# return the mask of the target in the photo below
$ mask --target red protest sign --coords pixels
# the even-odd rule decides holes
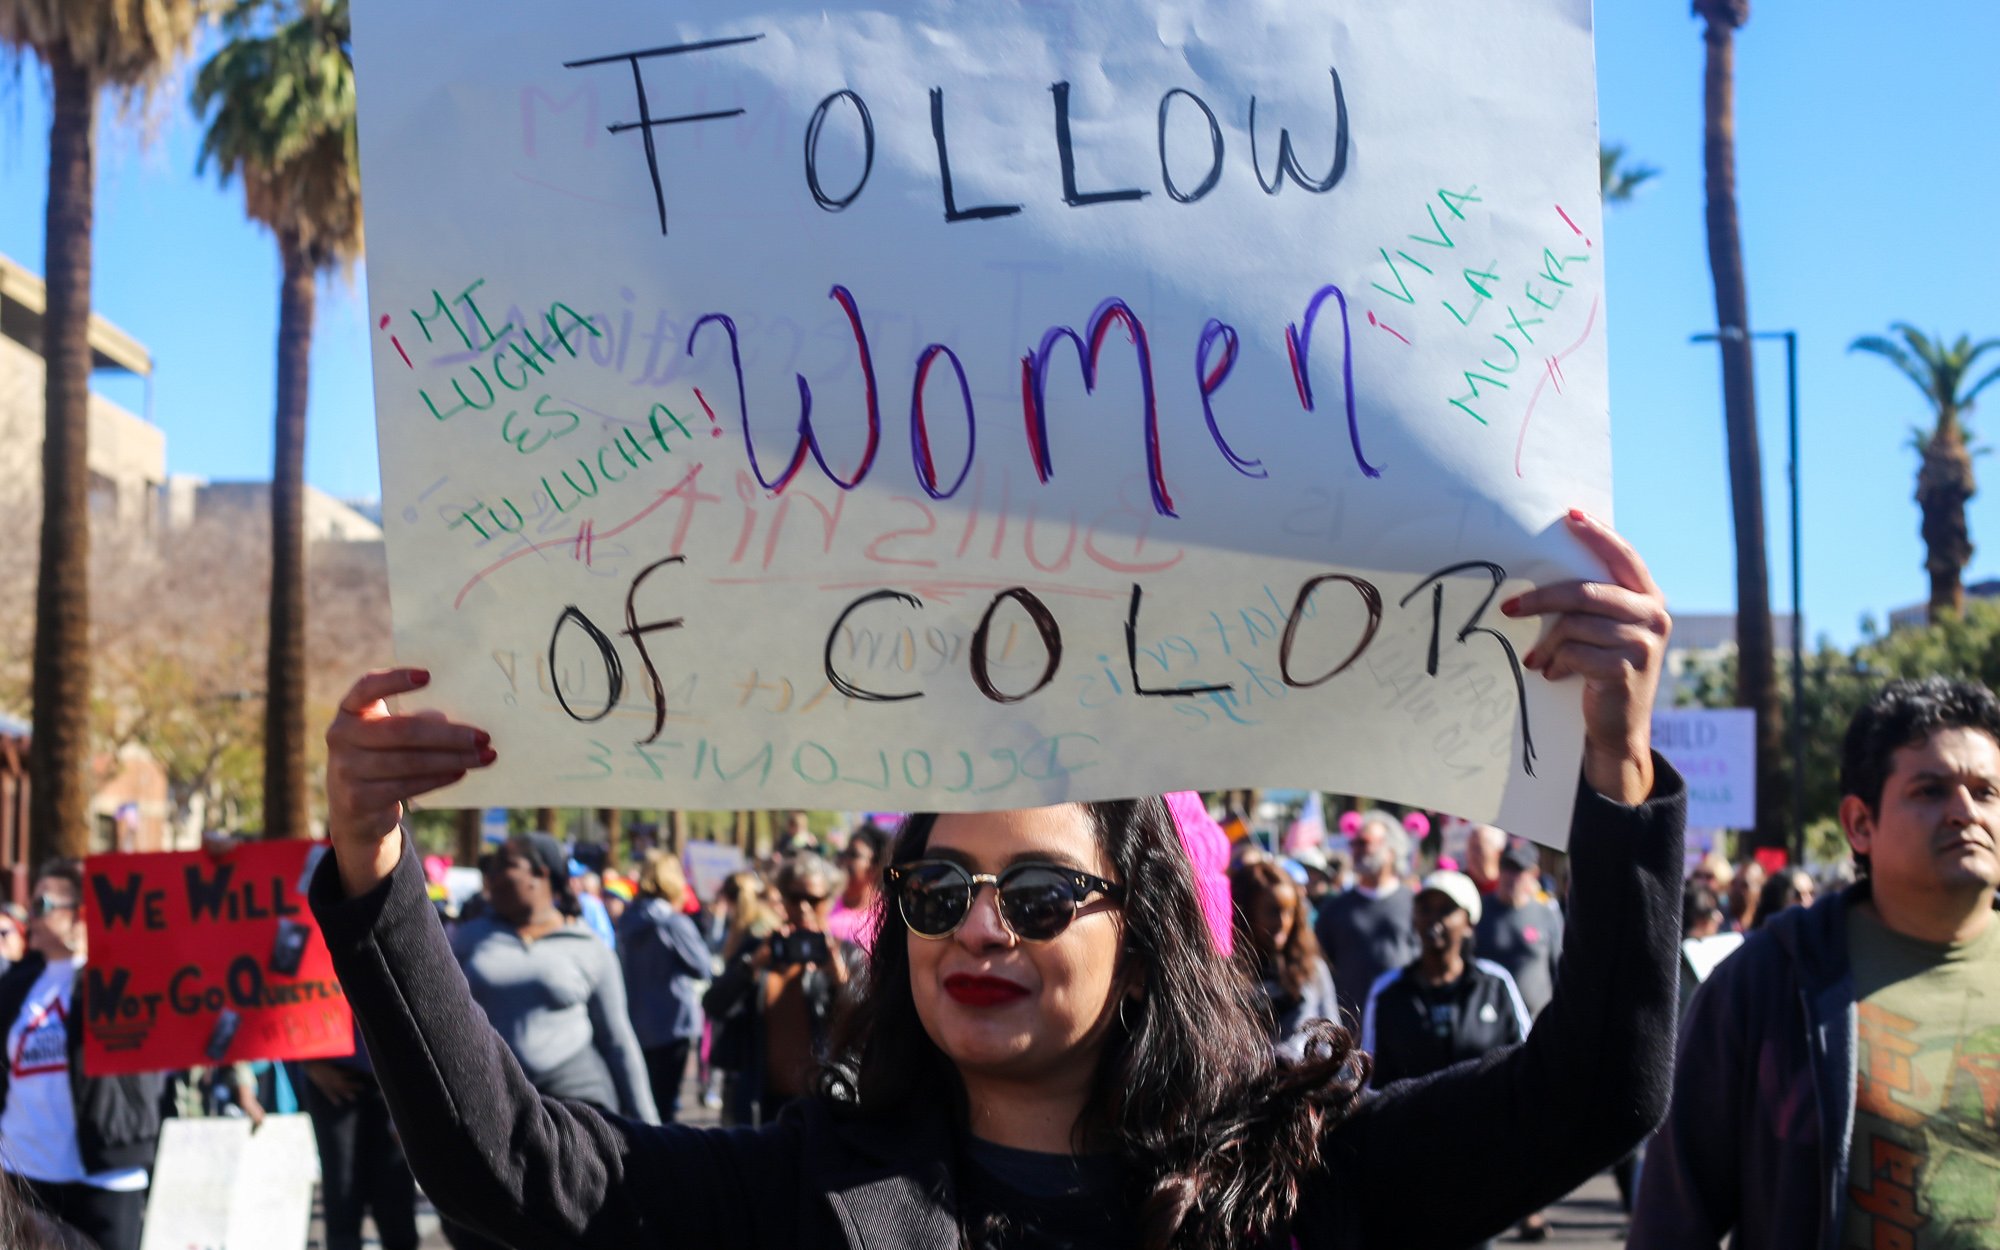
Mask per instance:
[[[352,1053],[352,1016],[305,898],[306,884],[324,844],[285,840],[243,844],[220,854],[201,852],[99,855],[87,859],[84,918],[90,945],[82,990],[85,1071],[93,1076],[173,1069],[241,1060],[333,1057]]]

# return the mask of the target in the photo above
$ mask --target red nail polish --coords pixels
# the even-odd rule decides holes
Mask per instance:
[[[1515,596],[1504,602],[1501,606],[1503,614],[1511,617],[1517,614],[1521,597]]]
[[[431,677],[430,672],[426,669],[414,669],[411,673],[411,678],[414,684],[420,687],[428,684]]]
[[[480,762],[482,766],[492,764],[497,758],[497,752],[489,747],[481,750],[479,757]]]
[[[483,749],[490,745],[491,741],[490,734],[483,730],[481,731],[476,731],[473,744],[476,748]]]
[[[1571,508],[1568,513],[1568,519],[1574,523],[1581,524],[1592,524],[1592,518],[1583,510],[1579,508]]]

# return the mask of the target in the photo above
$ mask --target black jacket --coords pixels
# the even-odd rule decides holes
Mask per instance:
[[[1467,960],[1462,976],[1447,985],[1426,988],[1415,977],[1415,965],[1384,974],[1372,988],[1364,1008],[1361,1044],[1375,1057],[1374,1085],[1385,1086],[1397,1080],[1419,1077],[1522,1041],[1530,1030],[1526,1009],[1510,975],[1498,965],[1484,960]]]
[[[405,857],[390,879],[363,897],[345,899],[334,863],[324,863],[309,893],[420,1183],[445,1215],[520,1245],[640,1250],[671,1246],[773,1250],[945,1250],[959,1246],[951,1123],[945,1108],[912,1121],[868,1122],[820,1099],[807,1099],[764,1129],[702,1130],[680,1125],[649,1127],[539,1096],[471,1001],[406,845]],[[1551,1203],[1634,1146],[1665,1112],[1675,1014],[1684,787],[1662,760],[1655,798],[1630,809],[1583,791],[1571,832],[1573,915],[1556,997],[1525,1044],[1427,1078],[1368,1093],[1325,1143],[1326,1168],[1306,1179],[1292,1232],[1304,1250],[1389,1246],[1458,1250]],[[1449,1203],[1434,1200],[1436,1175],[1462,1178]],[[1511,1143],[1507,1152],[1491,1151],[1495,1132]]]
[[[89,1021],[85,1000],[85,977],[79,976],[72,998],[73,1007],[67,1030],[68,1067],[80,1154],[86,1174],[152,1165],[161,1129],[165,1074],[156,1073],[90,1078],[83,1076],[83,1037]],[[32,952],[0,976],[0,1043],[11,1030],[46,962],[42,955]],[[0,1110],[5,1110],[12,1062],[0,1062]]]
[[[1384,973],[1404,966],[1419,955],[1419,943],[1412,925],[1413,892],[1401,887],[1384,898],[1371,898],[1352,888],[1322,902],[1315,922],[1315,933],[1334,979],[1343,1025],[1358,1031],[1371,985]]]
[[[1833,1250],[1841,1244],[1850,1178],[1849,1152],[1855,1107],[1858,1006],[1847,942],[1847,914],[1870,893],[1866,879],[1844,891],[1777,914],[1720,964],[1694,995],[1679,1048],[1679,1088],[1666,1123],[1650,1147],[1634,1212],[1630,1245],[1636,1248],[1716,1247],[1726,1239],[1735,1250]]]

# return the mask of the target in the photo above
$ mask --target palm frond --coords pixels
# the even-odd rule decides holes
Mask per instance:
[[[317,268],[351,263],[363,246],[355,116],[355,92],[345,0],[298,0],[281,12],[258,0],[240,0],[229,15],[238,33],[202,65],[191,93],[192,106],[207,122],[196,164],[200,172],[214,165],[223,184],[242,180],[246,214],[304,252]]]
[[[1929,398],[1933,395],[1930,375],[1904,346],[1882,336],[1871,335],[1858,338],[1849,344],[1849,353],[1861,352],[1878,355],[1887,360]]]
[[[1749,18],[1750,0],[1693,0],[1692,9],[1694,15],[1701,18],[1711,26],[1729,30],[1739,29],[1746,24]]]
[[[0,46],[32,54],[45,63],[55,56],[83,68],[98,84],[144,95],[191,49],[195,33],[214,8],[214,0],[0,0]]]
[[[1935,370],[1945,358],[1941,343],[1907,322],[1893,322],[1890,330],[1902,337],[1909,351],[1929,369]]]
[[[1969,334],[1961,334],[1954,340],[1924,332],[1907,322],[1891,323],[1893,338],[1879,335],[1862,336],[1851,343],[1848,351],[1875,354],[1887,360],[1924,393],[1936,420],[1928,433],[1919,436],[1920,445],[1945,437],[1970,439],[1966,418],[1979,395],[2000,377],[2000,365],[1986,372],[1968,386],[1963,385],[1982,358],[2000,349],[2000,337],[1975,342]]]
[[[1961,381],[1973,373],[1980,359],[1992,351],[2000,350],[2000,338],[1989,339],[1974,343],[1969,336],[1963,336],[1955,347],[1959,368],[1957,381]],[[1955,401],[1962,407],[1968,407],[1981,389],[1990,382],[2000,368],[1983,376],[1968,389],[1954,396]]]
[[[1622,144],[1600,145],[1600,190],[1606,203],[1622,203],[1632,200],[1640,186],[1658,176],[1660,171],[1654,167],[1642,164],[1627,164],[1626,159],[1626,147]]]
[[[1977,381],[1965,392],[1960,401],[1961,409],[1970,409],[1978,396],[1984,389],[2000,377],[2000,366],[1996,366]]]

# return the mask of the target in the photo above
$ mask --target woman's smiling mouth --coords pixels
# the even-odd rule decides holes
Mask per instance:
[[[991,1007],[1005,1005],[1029,996],[1027,988],[1003,978],[965,974],[955,974],[944,978],[943,987],[946,993],[954,1002],[970,1007]]]

